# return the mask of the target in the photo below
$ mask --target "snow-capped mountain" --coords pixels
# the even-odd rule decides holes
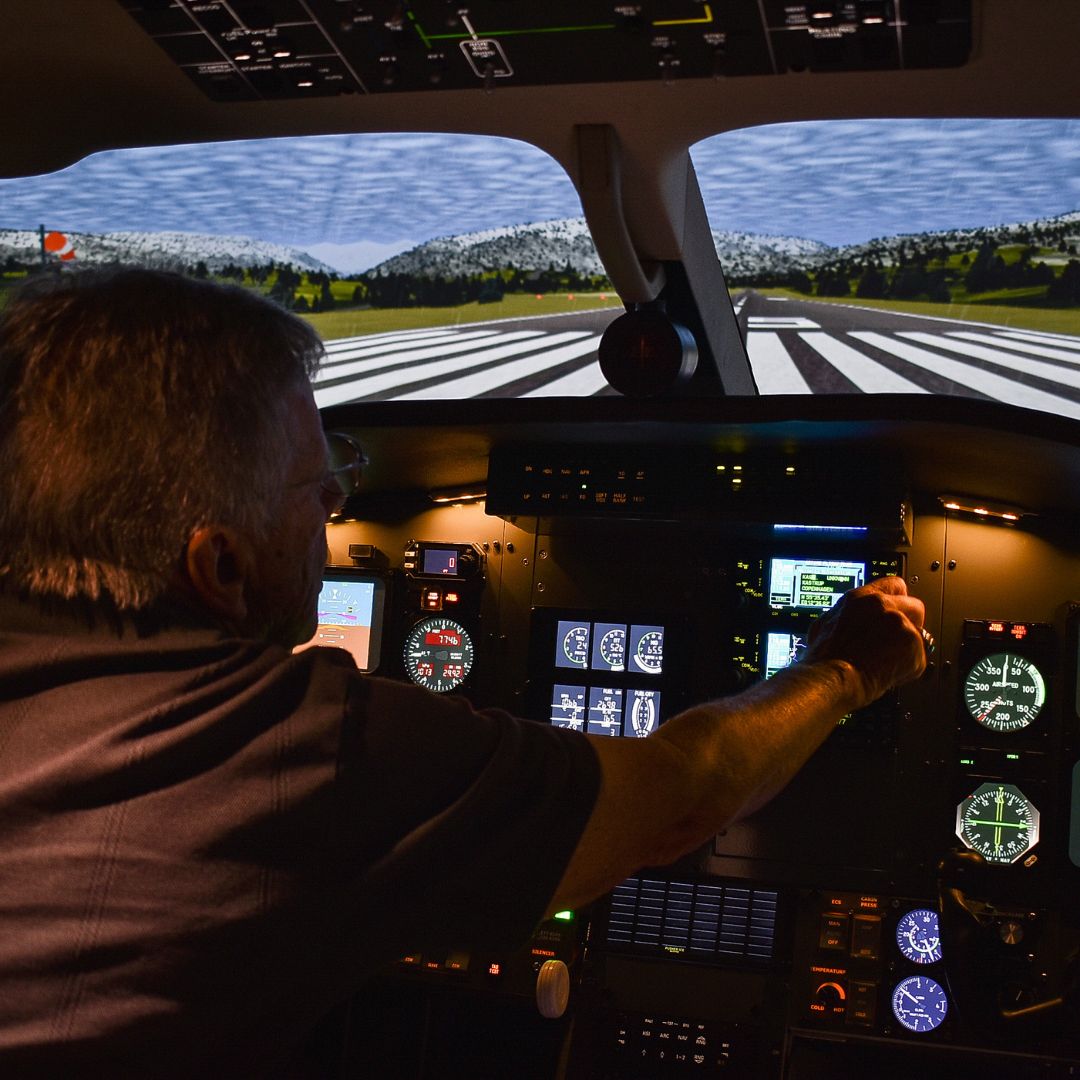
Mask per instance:
[[[568,265],[581,275],[601,275],[604,271],[584,218],[571,218],[524,225],[510,226],[434,239],[381,263],[368,273],[376,275],[404,274],[423,277],[455,277],[502,269],[544,270],[551,266],[560,269]]]
[[[582,217],[487,230],[435,239],[385,261],[368,273],[379,276],[398,274],[425,277],[454,277],[504,269],[535,271],[569,266],[580,275],[602,275],[604,271],[586,224]],[[823,260],[832,254],[833,249],[818,242],[796,238],[720,231],[714,231],[713,236],[721,262],[731,273],[782,272],[794,266]]]
[[[203,262],[212,274],[231,264],[243,267],[263,266],[271,262],[290,265],[300,271],[334,272],[333,268],[298,249],[279,244],[255,240],[245,237],[208,235],[178,232],[124,232],[100,233],[66,232],[75,249],[77,265],[125,263],[164,269],[175,269]],[[0,229],[0,261],[12,256],[22,263],[35,263],[40,257],[40,241],[37,231]]]

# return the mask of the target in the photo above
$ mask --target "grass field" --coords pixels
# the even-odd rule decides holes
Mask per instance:
[[[1080,308],[1051,308],[1019,307],[981,303],[955,303],[949,304],[918,301],[872,300],[849,297],[834,298],[809,296],[790,290],[774,288],[756,290],[765,296],[783,296],[789,299],[827,303],[835,303],[966,321],[993,323],[1018,329],[1038,330],[1080,336]]]
[[[326,340],[391,331],[455,325],[503,319],[534,317],[541,315],[573,313],[608,307],[621,310],[622,303],[614,293],[578,293],[570,294],[545,294],[539,300],[535,294],[506,294],[501,301],[482,304],[475,302],[453,307],[382,309],[372,308],[302,314]]]

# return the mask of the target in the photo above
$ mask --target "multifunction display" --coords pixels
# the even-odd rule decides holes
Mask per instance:
[[[769,564],[768,594],[770,607],[778,609],[828,609],[845,593],[866,583],[866,562],[819,559],[785,558],[772,558]]]

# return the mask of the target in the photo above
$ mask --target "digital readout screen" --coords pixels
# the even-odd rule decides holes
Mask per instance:
[[[319,597],[317,612],[318,624],[315,634],[308,642],[296,647],[295,653],[313,646],[327,646],[343,648],[352,655],[359,669],[366,672],[374,670],[379,662],[385,588],[380,579],[328,579],[324,581]]]
[[[459,567],[459,550],[455,547],[446,548],[432,547],[425,547],[422,552],[422,559],[421,572],[425,575],[460,576]]]
[[[663,669],[665,628],[657,625],[560,620],[557,624],[555,655],[554,663],[557,668],[649,675],[662,675]]]
[[[865,583],[866,563],[857,562],[811,559],[775,558],[770,560],[769,583],[769,603],[771,607],[781,609],[826,609],[832,606],[844,593]]]
[[[655,690],[625,688],[591,687],[563,684],[553,686],[550,721],[553,725],[597,735],[637,737],[646,737],[658,728],[660,715],[660,692]]]
[[[800,660],[806,647],[806,636],[799,633],[771,632],[766,635],[765,662],[765,679],[770,678],[779,671]]]

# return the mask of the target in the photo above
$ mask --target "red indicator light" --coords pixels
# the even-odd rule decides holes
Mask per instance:
[[[989,633],[1004,633],[1004,624],[1001,622],[991,622],[986,626]]]
[[[446,603],[459,603],[459,595],[455,592],[449,592],[445,595],[444,599]]]
[[[501,964],[496,962],[489,965],[488,974],[492,976],[501,976]]]
[[[1015,639],[1019,640],[1025,637],[1028,632],[1028,627],[1024,624],[1014,624],[1011,628],[1011,634]]]

